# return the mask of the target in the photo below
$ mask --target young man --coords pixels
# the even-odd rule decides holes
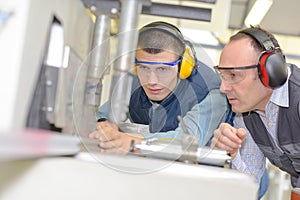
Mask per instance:
[[[199,145],[203,146],[208,144],[212,137],[213,131],[220,123],[225,121],[230,122],[232,113],[226,99],[225,95],[219,91],[220,80],[217,74],[211,69],[202,63],[198,61],[192,46],[189,42],[185,40],[178,28],[170,24],[163,22],[153,22],[140,29],[139,34],[138,47],[136,51],[136,55],[135,68],[137,76],[133,84],[129,108],[128,118],[132,123],[145,125],[149,126],[148,131],[142,132],[142,134],[128,134],[118,131],[118,128],[107,121],[97,123],[98,130],[90,134],[90,137],[99,139],[99,146],[102,152],[117,153],[127,153],[133,145],[141,142],[142,139],[153,137],[161,137],[166,139],[181,138],[183,134],[183,130],[178,124],[178,116],[182,116],[189,133],[199,137]],[[102,121],[107,118],[107,114],[109,111],[109,102],[105,106],[100,108],[98,118]]]
[[[271,163],[290,174],[293,187],[300,187],[300,179],[298,178],[300,174],[300,109],[300,70],[296,65],[285,63],[285,58],[278,43],[272,34],[258,27],[253,27],[240,31],[231,37],[229,42],[222,51],[219,64],[216,68],[221,76],[221,91],[226,94],[233,111],[236,113],[234,120],[234,126],[223,122],[214,132],[214,137],[212,141],[212,147],[217,147],[226,150],[233,157],[233,167],[243,172],[253,174],[258,182],[264,173],[266,166],[266,156]]]

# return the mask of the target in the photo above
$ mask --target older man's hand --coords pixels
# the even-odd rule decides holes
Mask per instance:
[[[242,144],[246,138],[246,133],[245,129],[239,128],[241,129],[237,129],[226,123],[221,123],[223,124],[220,124],[219,128],[214,131],[214,136],[212,140],[211,147],[213,148],[215,147],[226,150],[232,157],[233,158],[235,158],[239,148],[243,145]]]

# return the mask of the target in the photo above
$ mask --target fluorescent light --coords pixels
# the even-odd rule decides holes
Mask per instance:
[[[273,4],[273,0],[256,0],[256,1],[248,14],[244,22],[247,27],[250,27],[250,25],[259,25],[262,20],[266,14],[269,10],[272,4]]]

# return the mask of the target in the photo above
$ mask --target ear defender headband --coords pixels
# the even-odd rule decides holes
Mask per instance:
[[[179,77],[180,79],[184,79],[188,78],[191,74],[194,68],[195,64],[195,60],[196,56],[195,57],[195,52],[191,43],[187,42],[184,38],[182,34],[179,29],[171,24],[164,22],[154,22],[147,25],[140,29],[139,33],[140,33],[147,30],[155,29],[166,32],[174,37],[180,41],[185,48],[183,55],[181,55],[182,58],[180,63],[178,64],[179,68]]]
[[[241,31],[238,33],[243,33],[248,35],[259,43],[264,49],[259,58],[258,68],[259,76],[260,79],[265,86],[270,88],[274,88],[279,87],[284,84],[287,79],[287,68],[285,59],[283,55],[279,53],[276,52],[276,49],[278,49],[267,34],[261,30],[253,27]]]

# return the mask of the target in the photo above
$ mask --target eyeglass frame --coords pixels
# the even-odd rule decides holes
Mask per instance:
[[[172,68],[173,67],[175,67],[181,60],[182,62],[182,58],[181,57],[176,60],[177,61],[171,62],[158,62],[146,61],[142,61],[135,59],[135,65],[143,64],[148,65],[165,65]],[[158,76],[160,75],[155,72],[154,73]],[[152,72],[154,71],[152,70],[151,70]],[[148,74],[143,74],[146,75]],[[136,67],[138,67],[137,65]]]
[[[244,70],[258,68],[259,63],[255,65],[244,66],[238,67],[220,67],[217,65],[213,67],[216,72],[220,75],[221,80],[224,80],[225,81],[232,85],[233,84],[235,84],[243,80],[244,78],[236,82],[230,83],[229,82],[229,81],[223,78],[225,77],[221,75],[223,74],[219,71],[222,70],[228,71],[231,70]]]
[[[181,56],[180,58],[173,62],[156,62],[146,61],[142,61],[135,59],[135,64],[142,64],[155,65],[159,65],[159,64],[163,65],[167,65],[171,67],[173,67],[177,65],[182,59]]]

